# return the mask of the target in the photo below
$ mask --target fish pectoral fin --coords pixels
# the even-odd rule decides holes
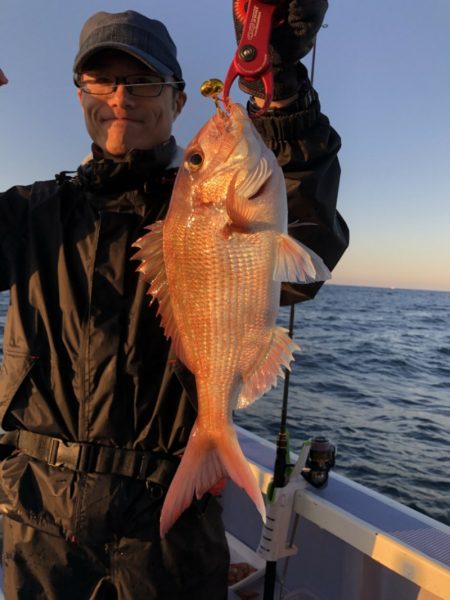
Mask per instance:
[[[230,425],[216,435],[200,429],[195,423],[186,449],[176,473],[171,483],[162,508],[160,523],[160,532],[162,539],[181,514],[191,505],[194,495],[199,499],[220,480],[228,476],[239,486],[244,489],[255,504],[263,519],[265,520],[265,505],[258,484],[240,448],[234,428]]]
[[[273,276],[274,280],[279,281],[306,283],[317,281],[324,281],[330,278],[331,274],[320,256],[310,249],[287,234],[281,234],[278,239],[278,245]]]
[[[293,353],[301,348],[289,337],[287,329],[280,327],[275,327],[272,332],[272,336],[267,349],[266,347],[262,350],[260,360],[256,362],[256,367],[249,373],[243,376],[244,381],[242,390],[238,398],[236,408],[241,409],[246,407],[252,403],[277,384],[277,377],[283,377],[282,367],[290,370],[290,363],[294,360]]]
[[[231,222],[235,227],[245,231],[256,218],[257,212],[261,209],[253,203],[257,196],[272,175],[272,171],[266,158],[262,157],[255,168],[246,175],[243,180],[236,185],[237,179],[240,173],[236,174],[232,183],[229,187],[226,202],[226,210]]]
[[[136,270],[142,274],[143,279],[150,284],[147,292],[152,298],[150,305],[156,298],[158,301],[157,315],[161,315],[161,324],[164,329],[165,337],[171,338],[173,350],[179,359],[185,364],[187,364],[185,354],[177,325],[174,316],[165,267],[163,251],[163,221],[158,221],[146,228],[149,232],[137,240],[133,245],[140,249],[131,258],[142,261]]]

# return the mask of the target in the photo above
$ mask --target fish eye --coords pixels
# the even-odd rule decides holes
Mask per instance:
[[[198,170],[202,166],[204,158],[202,154],[198,151],[194,151],[186,158],[185,162],[185,166],[189,171],[194,172]]]

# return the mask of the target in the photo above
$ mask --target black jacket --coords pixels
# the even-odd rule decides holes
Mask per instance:
[[[172,456],[183,452],[195,417],[195,400],[184,392],[178,376],[170,372],[161,389],[169,348],[147,292],[147,287],[136,271],[137,263],[131,260],[133,243],[143,232],[143,227],[165,216],[176,170],[168,168],[176,149],[173,138],[169,144],[152,151],[133,151],[124,163],[117,164],[97,156],[79,169],[75,177],[37,183],[26,187],[15,187],[0,195],[0,289],[10,290],[10,304],[4,334],[4,354],[0,377],[0,417],[3,430],[27,430],[71,441],[79,441],[123,448],[151,450]],[[336,157],[341,141],[317,107],[292,116],[276,115],[257,120],[259,129],[277,155],[286,175],[289,201],[289,220],[309,223],[290,232],[321,255],[330,269],[334,267],[348,244],[348,230],[335,209],[340,172]],[[107,538],[113,529],[111,514],[126,501],[122,476],[87,474],[58,469],[16,450],[0,466],[0,507],[12,517],[51,532],[70,536]],[[289,301],[311,298],[320,286],[312,285],[290,288]]]

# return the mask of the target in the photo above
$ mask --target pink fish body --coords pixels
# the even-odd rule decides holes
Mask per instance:
[[[150,283],[149,293],[158,300],[162,325],[178,357],[195,376],[198,396],[198,416],[179,467],[168,491],[162,510],[160,526],[162,538],[183,511],[191,504],[194,494],[199,498],[223,477],[229,477],[247,492],[264,519],[265,508],[260,489],[240,448],[232,422],[232,411],[250,404],[275,385],[277,378],[293,359],[292,352],[298,348],[284,329],[275,325],[278,311],[281,281],[314,281],[328,279],[329,273],[320,257],[287,235],[287,202],[284,176],[273,153],[267,148],[241,106],[233,103],[227,113],[219,111],[211,117],[187,148],[175,184],[167,217],[149,227],[150,231],[135,243],[140,249],[136,255],[141,261],[139,269]]]

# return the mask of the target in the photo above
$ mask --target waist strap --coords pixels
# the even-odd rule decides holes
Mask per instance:
[[[155,483],[169,485],[179,463],[179,459],[170,455],[152,452],[110,447],[91,443],[67,442],[57,438],[23,430],[16,432],[8,432],[3,437],[2,443],[8,443],[20,449],[29,456],[55,467],[62,467],[79,472],[92,473],[115,474],[142,480],[150,480]]]

